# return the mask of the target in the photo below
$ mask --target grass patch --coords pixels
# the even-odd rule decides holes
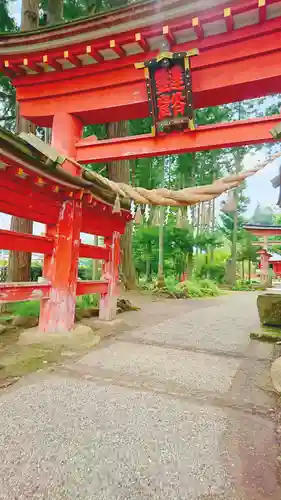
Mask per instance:
[[[10,312],[13,316],[7,314],[6,318],[11,318],[14,316],[27,317],[39,317],[40,311],[40,301],[29,301],[25,302],[21,302],[10,305]],[[84,295],[77,298],[77,309],[83,310],[92,307],[97,307],[99,303],[99,296],[96,294],[89,295]],[[3,317],[0,317],[0,321],[3,321]]]
[[[28,301],[26,302],[21,302],[13,304],[10,306],[10,310],[15,316],[28,317],[39,317],[40,309],[40,302],[38,301]]]
[[[267,289],[267,286],[262,286],[260,283],[251,281],[251,282],[243,280],[237,280],[236,284],[232,287],[232,290],[235,291],[263,291]]]
[[[76,307],[80,309],[86,309],[92,307],[98,307],[99,305],[99,295],[97,294],[90,294],[88,295],[83,295],[79,297],[77,297],[76,303]]]

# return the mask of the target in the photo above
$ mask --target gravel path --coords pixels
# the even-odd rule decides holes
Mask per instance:
[[[275,404],[275,397],[268,390],[268,369],[273,354],[272,346],[249,341],[249,332],[257,328],[256,294],[238,293],[207,301],[187,302],[165,302],[147,305],[135,318],[143,319],[144,328],[133,325],[134,320],[129,320],[127,331],[120,336],[102,342],[99,347],[77,362],[66,365],[52,373],[36,373],[2,393],[0,400],[1,431],[0,438],[0,500],[81,500],[281,500],[281,491],[277,478],[277,451],[275,441],[275,425],[271,411]],[[157,316],[153,315],[153,309],[157,310]]]

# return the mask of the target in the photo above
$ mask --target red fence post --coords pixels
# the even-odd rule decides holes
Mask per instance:
[[[106,294],[102,294],[100,300],[100,308],[99,319],[107,321],[113,320],[116,316],[117,307],[118,285],[118,268],[120,261],[120,234],[117,232],[113,232],[112,238],[105,238],[106,247],[110,249],[110,257],[109,261],[104,263],[103,270],[103,274],[102,279],[105,279],[109,281],[108,291]]]

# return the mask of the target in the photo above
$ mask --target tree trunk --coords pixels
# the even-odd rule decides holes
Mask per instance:
[[[198,203],[196,206],[196,238],[198,238],[200,234],[200,230],[201,212],[201,203]],[[200,247],[196,246],[196,257],[198,257],[199,253],[199,248]]]
[[[241,265],[242,265],[242,279],[244,282],[245,278],[245,263],[243,258]]]
[[[215,199],[211,201],[211,233],[214,234],[215,230],[215,216],[216,218],[215,209],[216,205],[215,204]],[[214,261],[214,247],[212,244],[210,254],[210,260],[212,264]],[[214,170],[215,168],[213,175],[213,182],[215,182],[217,175],[217,167],[215,163]]]
[[[151,277],[152,279],[151,272],[151,255],[152,251],[151,247],[151,243],[152,242],[148,241],[147,246],[147,250],[146,267],[146,282],[151,282]]]
[[[164,225],[165,211],[165,207],[161,205],[160,209],[160,213],[159,234],[159,249],[158,270],[158,288],[163,288],[165,284],[164,273]]]
[[[249,283],[251,283],[251,261],[249,258],[248,263],[248,271],[249,279]]]
[[[63,7],[64,3],[63,0],[48,0],[47,22],[47,24],[54,25],[52,24],[57,24],[63,21]]]
[[[189,252],[187,258],[187,278],[188,280],[192,280],[193,268],[193,253]]]
[[[11,251],[9,256],[8,275],[8,281],[11,282],[17,281],[18,282],[25,282],[30,281],[31,255],[30,253],[18,252]],[[11,230],[17,232],[28,233],[32,233],[33,222],[29,220],[13,217],[11,223]]]
[[[27,31],[37,29],[39,26],[39,0],[22,0],[21,21],[21,31]],[[57,1],[59,0],[54,0]]]
[[[164,236],[165,214],[165,207],[160,205],[160,209],[159,232],[159,237],[158,260],[158,280],[157,284],[158,288],[164,288],[165,284],[164,267]],[[165,172],[167,165],[170,172],[170,157],[163,158],[163,170],[162,175],[161,186],[164,187],[165,183]]]
[[[237,255],[237,238],[238,222],[237,201],[237,194],[235,194],[235,200],[236,206],[235,211],[233,215],[233,232],[232,237],[231,258],[231,262],[229,280],[229,285],[234,286],[236,282],[236,277]],[[235,190],[235,193],[237,193],[237,190]]]
[[[132,223],[128,223],[124,234],[121,238],[121,265],[122,279],[126,290],[130,290],[134,289],[136,285],[136,275],[133,258],[132,243]]]
[[[146,282],[151,282],[151,265],[150,260],[148,257],[146,260],[146,269],[145,274],[146,278]]]
[[[134,289],[136,282],[135,267],[134,267],[132,247],[132,223],[127,224],[125,233],[121,239],[121,277],[126,289]],[[118,182],[130,183],[130,162],[127,160],[120,160],[118,161],[114,161],[108,164],[108,173],[109,179]],[[124,121],[116,123],[111,123],[107,124],[108,138],[125,137],[128,135],[128,122]]]
[[[8,267],[8,280],[13,282],[28,281],[30,280],[31,254],[19,252],[10,251]],[[39,25],[39,4],[38,0],[22,0],[21,26],[21,30],[24,31],[36,29]],[[32,234],[33,225],[32,221],[15,217],[12,217],[11,224],[11,230],[14,231]],[[16,104],[16,133],[25,132],[35,133],[36,127],[31,123],[20,116],[19,104]]]

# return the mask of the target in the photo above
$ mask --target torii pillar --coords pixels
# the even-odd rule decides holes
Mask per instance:
[[[69,331],[74,326],[75,318],[76,294],[81,225],[82,217],[82,200],[73,198],[66,201],[61,205],[59,216],[56,226],[48,227],[46,233],[54,238],[54,245],[52,255],[45,258],[43,272],[43,277],[51,283],[50,298],[42,300],[39,324],[40,331],[53,333]],[[82,137],[83,126],[82,122],[72,115],[64,112],[55,115],[53,120],[52,137],[52,145],[59,154],[75,159],[75,144]]]
[[[260,281],[262,286],[267,286],[270,284],[269,269],[269,260],[271,256],[271,255],[267,250],[265,247],[264,249],[260,250],[257,252],[260,256]]]

